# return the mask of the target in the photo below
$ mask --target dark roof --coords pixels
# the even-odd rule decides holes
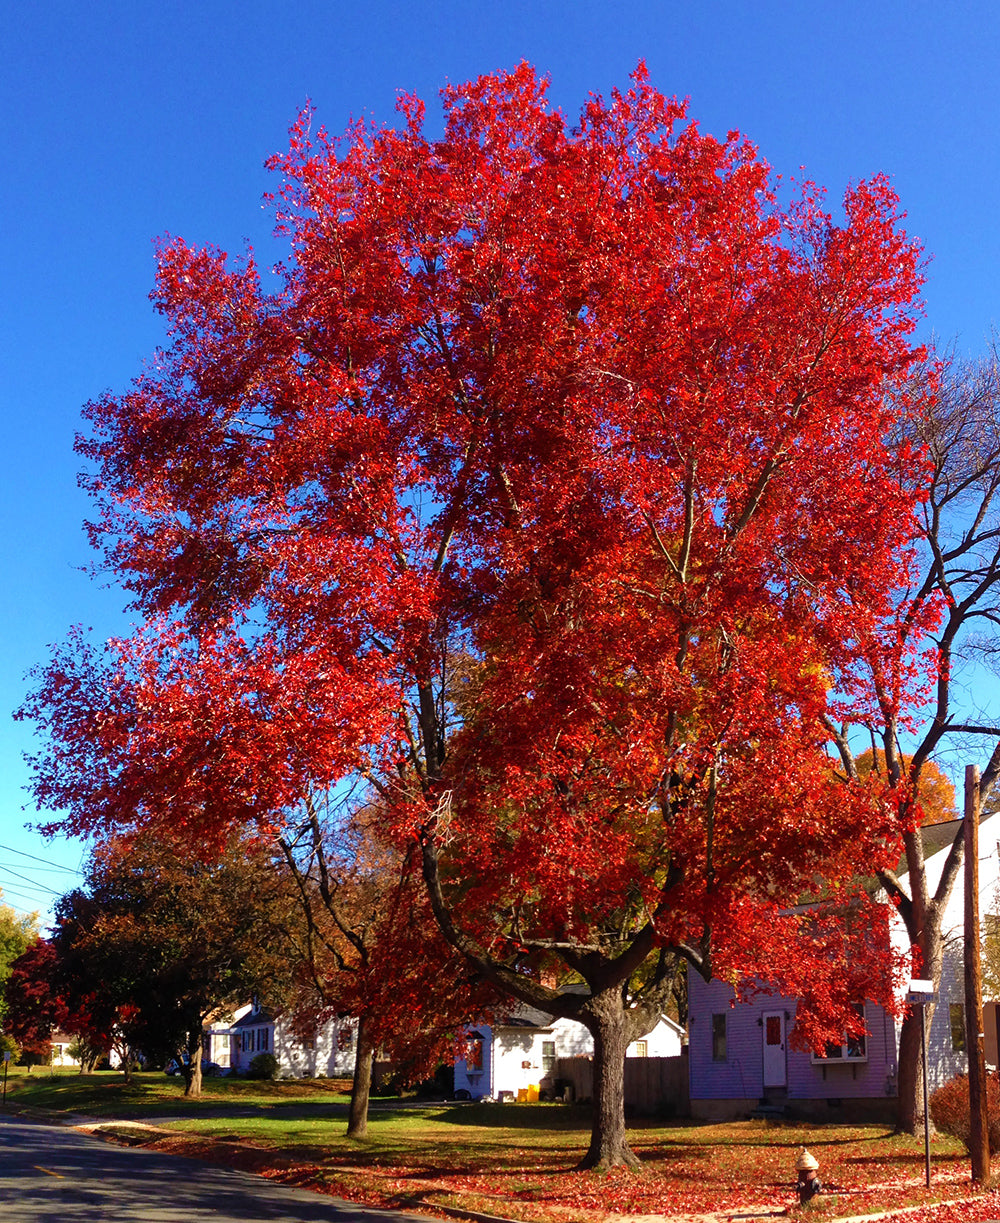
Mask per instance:
[[[924,861],[949,846],[963,826],[964,822],[962,818],[941,823],[926,825],[921,827]],[[905,853],[899,863],[896,873],[901,877],[909,873]],[[992,812],[980,816],[980,829],[998,813]]]
[[[557,1018],[555,1014],[522,1002],[515,1002],[514,1009],[502,1017],[498,1017],[493,1027],[530,1028],[538,1029],[551,1027]],[[559,988],[559,996],[572,995],[586,996],[590,991],[584,982],[565,982]]]
[[[503,1027],[542,1029],[550,1027],[554,1021],[555,1016],[539,1009],[525,1005],[520,1005],[517,1010],[501,1020],[494,1026]]]
[[[251,1011],[246,1014],[234,1022],[231,1026],[232,1029],[273,1024],[274,1018],[270,1012],[262,1008],[255,1012]]]
[[[924,826],[921,828],[925,860],[952,842],[957,832],[963,825],[963,819],[958,819]],[[900,869],[905,870],[906,864],[904,856]],[[980,819],[981,826],[986,820]]]

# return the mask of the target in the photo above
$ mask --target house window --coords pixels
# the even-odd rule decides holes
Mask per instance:
[[[841,1043],[829,1043],[822,1054],[812,1054],[811,1061],[816,1062],[852,1062],[867,1061],[867,1036],[863,1034],[856,1036],[845,1034]],[[860,1018],[865,1021],[864,1003],[856,1003],[853,1008]]]
[[[556,1059],[555,1046],[555,1041],[542,1041],[542,1052],[541,1061],[543,1074],[548,1074],[552,1069]]]
[[[477,1031],[468,1035],[466,1042],[465,1062],[468,1071],[481,1071],[483,1067],[483,1038]]]
[[[727,1055],[727,1013],[713,1013],[711,1033],[712,1043],[712,1060],[718,1062],[726,1061]]]
[[[648,1057],[648,1042],[645,1040],[639,1040],[635,1042],[635,1057]]]
[[[966,1049],[966,1037],[964,1003],[951,1003],[949,1007],[949,1013],[952,1051],[963,1053]]]

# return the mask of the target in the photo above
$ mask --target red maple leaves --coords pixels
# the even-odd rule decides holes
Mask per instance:
[[[187,825],[200,837],[237,822],[277,823],[309,788],[361,774],[380,797],[389,837],[419,839],[444,931],[482,969],[522,996],[563,1002],[536,983],[553,958],[597,992],[646,989],[658,947],[674,949],[702,970],[741,976],[781,967],[789,990],[813,975],[829,951],[809,955],[810,925],[786,910],[823,879],[834,891],[895,853],[893,824],[881,800],[834,786],[823,719],[861,700],[856,663],[874,637],[893,643],[894,598],[908,575],[916,460],[887,444],[899,412],[888,393],[906,379],[920,281],[918,247],[902,232],[895,196],[884,177],[852,187],[836,222],[811,184],[783,207],[756,149],[733,133],[724,143],[704,134],[638,70],[628,91],[588,102],[575,127],[545,102],[545,83],[525,66],[444,91],[444,137],[425,135],[422,104],[407,98],[399,130],[354,127],[338,141],[299,118],[288,153],[275,158],[278,227],[291,244],[277,291],[266,293],[253,266],[173,240],[161,246],[155,301],[169,323],[170,342],[128,393],[91,403],[81,446],[98,515],[91,532],[146,618],[144,630],[97,661],[60,655],[25,708],[49,735],[36,764],[36,795],[66,813],[67,827]],[[895,648],[885,674],[903,706],[921,681],[921,664]]]

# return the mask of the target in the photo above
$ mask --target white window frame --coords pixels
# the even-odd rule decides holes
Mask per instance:
[[[830,1066],[866,1063],[868,1059],[868,1051],[867,1012],[865,1003],[858,1004],[860,1016],[866,1026],[866,1034],[859,1038],[848,1038],[845,1033],[841,1044],[839,1055],[830,1056],[811,1052],[811,1063],[826,1066]],[[856,1044],[859,1039],[863,1045],[863,1053],[852,1052],[852,1046]]]

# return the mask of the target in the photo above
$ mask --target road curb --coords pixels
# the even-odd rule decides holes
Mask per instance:
[[[435,1204],[429,1204],[421,1208],[438,1212],[452,1218],[472,1221],[472,1223],[521,1223],[521,1221],[513,1220],[506,1217],[457,1208],[448,1207]]]

